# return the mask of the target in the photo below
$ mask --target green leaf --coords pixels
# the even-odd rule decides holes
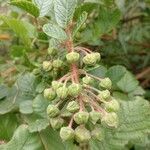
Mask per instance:
[[[126,72],[126,74],[122,77],[120,81],[117,82],[117,87],[118,85],[119,89],[126,93],[132,92],[132,91],[136,89],[138,85],[138,81],[134,78],[132,74],[128,72]]]
[[[48,36],[61,40],[66,40],[67,38],[67,36],[64,30],[59,27],[59,26],[49,23],[50,24],[46,24],[43,26],[43,30]]]
[[[46,109],[49,103],[48,102],[46,99],[44,99],[43,95],[37,95],[37,96],[33,101],[33,106],[32,104],[34,112],[34,113],[38,115],[43,118],[47,118]]]
[[[113,84],[113,89],[117,89],[118,91],[118,89],[117,85],[116,85],[118,81],[122,78],[127,71],[125,67],[119,65],[115,65],[117,66],[110,67],[107,72],[106,75],[106,76],[110,78]]]
[[[25,125],[21,125],[15,132],[11,140],[6,144],[2,147],[2,149],[0,148],[2,150],[10,150],[8,149],[15,150],[43,150],[45,149],[40,138],[37,133],[32,134],[30,133],[29,132],[28,127]]]
[[[58,25],[64,28],[69,24],[73,17],[74,12],[77,4],[77,0],[55,0],[54,3],[54,8],[56,23],[57,21]]]
[[[26,74],[19,76],[19,77],[16,83],[20,91],[24,94],[30,96],[35,96],[36,92],[35,94],[36,85],[37,87],[36,77],[31,73],[26,73]]]
[[[32,132],[37,132],[38,131],[39,132],[44,129],[45,129],[49,126],[49,122],[48,119],[37,119],[37,120],[30,124],[29,125],[29,130],[32,134]]]
[[[0,126],[0,139],[2,140],[6,140],[6,141],[10,140],[10,139],[12,136],[14,132],[17,127],[18,123],[17,118],[15,114],[7,114],[5,115],[1,115],[0,118],[1,121]]]
[[[87,13],[85,12],[84,11],[78,19],[75,27],[74,26],[73,35],[74,37],[78,31],[82,26],[85,22],[87,18]]]
[[[40,136],[44,144],[45,146],[46,144],[47,150],[51,149],[49,150],[65,150],[65,146],[62,142],[62,140],[61,140],[58,132],[53,130],[52,128],[47,128],[46,130],[42,130],[40,133]]]
[[[0,99],[1,99],[7,96],[8,94],[8,87],[7,86],[2,84],[1,86],[0,84]]]
[[[0,114],[4,114],[9,112],[15,109],[17,105],[16,105],[18,94],[18,90],[16,86],[13,86],[13,87],[9,89],[7,97],[3,100],[0,101]]]
[[[96,30],[96,34],[99,36],[109,32],[115,27],[120,20],[121,14],[119,10],[118,9],[112,10],[114,11],[106,9],[101,7],[99,15],[99,19],[98,20],[95,24],[94,29]]]
[[[127,71],[125,67],[119,65],[115,65],[117,66],[110,67],[107,72],[106,75],[107,76],[110,78],[113,83],[114,84],[120,80],[126,72]]]
[[[20,1],[16,0],[14,0],[10,2],[10,4],[18,7],[26,11],[32,15],[36,17],[40,16],[39,15],[39,10],[32,2],[24,0],[18,0]]]
[[[19,76],[14,86],[13,86],[9,89],[7,97],[5,99],[0,101],[0,114],[4,114],[9,112],[12,111],[13,111],[19,108],[20,103],[27,100],[31,100],[34,99],[34,98],[36,94],[35,90],[36,90],[37,83],[36,79],[34,75],[30,73],[26,73],[26,74]]]
[[[105,128],[105,137],[103,141],[102,142],[92,141],[91,140],[90,147],[91,145],[91,150],[99,150],[97,149],[106,150],[127,150],[126,147],[126,145],[130,142],[134,143],[142,141],[142,140],[147,134],[150,130],[150,107],[148,101],[145,100],[139,97],[137,97],[133,99],[135,100],[129,101],[120,101],[121,105],[120,111],[118,112],[120,125],[119,126],[118,128],[114,129]]]
[[[48,11],[49,13],[52,7],[53,0],[34,0],[36,4],[40,11],[40,15],[38,16],[42,17],[48,14]]]
[[[11,29],[20,37],[22,41],[26,46],[30,46],[30,41],[31,43],[29,36],[28,29],[27,31],[25,24],[24,26],[24,22],[13,18],[10,18],[6,16],[0,16],[0,20],[3,20],[9,27]]]
[[[90,69],[91,68],[87,69],[88,73],[89,73],[98,77],[105,77],[106,71],[107,73],[107,68],[105,68],[105,67],[101,65],[99,65],[95,66],[93,69],[93,67]]]
[[[32,102],[31,100],[27,100],[22,102],[21,102],[19,106],[19,109],[22,114],[29,114],[33,113]]]

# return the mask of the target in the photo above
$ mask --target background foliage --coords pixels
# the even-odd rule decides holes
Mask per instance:
[[[102,56],[102,62],[93,69],[89,69],[88,72],[97,76],[108,77],[113,81],[113,96],[120,100],[121,108],[119,113],[120,126],[116,129],[111,129],[103,128],[105,137],[102,142],[92,140],[89,145],[89,150],[127,150],[131,149],[140,150],[146,150],[150,149],[150,114],[149,103],[150,93],[149,89],[150,85],[150,67],[150,46],[149,42],[150,38],[150,9],[148,0],[95,0],[86,0],[77,2],[79,3],[75,13],[74,20],[78,22],[74,31],[75,45],[82,45],[90,48],[94,51],[100,52]],[[79,149],[78,145],[71,143],[63,143],[60,139],[57,132],[51,129],[45,110],[48,104],[43,98],[42,93],[47,83],[52,81],[52,77],[42,71],[37,78],[34,71],[41,66],[42,61],[47,58],[47,47],[58,45],[42,31],[42,26],[46,23],[51,23],[54,19],[54,15],[52,9],[52,1],[46,0],[36,0],[33,2],[30,0],[19,0],[5,1],[1,0],[0,3],[0,88],[0,118],[1,122],[0,127],[0,149],[5,150],[9,149],[14,150],[24,149],[37,150],[49,150],[58,149],[62,150],[75,149]],[[60,39],[65,39],[65,34],[58,28],[54,26],[55,30],[49,31],[50,36]],[[66,12],[66,16],[58,16],[55,18],[64,17],[63,22],[59,22],[60,26],[64,27],[69,18],[74,17]],[[74,6],[70,4],[66,11],[72,10]]]

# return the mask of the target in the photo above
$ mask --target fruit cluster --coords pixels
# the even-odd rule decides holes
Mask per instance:
[[[70,72],[65,75],[59,79],[52,82],[50,87],[44,90],[44,98],[50,101],[50,103],[47,108],[47,114],[50,120],[50,123],[53,129],[60,129],[60,136],[63,141],[74,139],[79,143],[83,143],[87,142],[92,138],[99,140],[103,138],[101,129],[98,126],[98,124],[109,127],[117,127],[118,123],[118,118],[116,113],[119,109],[119,103],[115,98],[111,96],[111,92],[112,83],[110,79],[106,77],[107,78],[100,78],[87,73],[85,70],[79,69],[77,71],[76,67],[80,64],[78,63],[81,62],[85,65],[90,66],[94,66],[100,59],[100,54],[96,52],[92,52],[88,49],[80,47],[77,47],[72,51],[66,54],[66,60],[68,64],[72,67]],[[52,62],[48,61],[43,62],[43,69],[47,71],[51,70],[53,68],[60,68],[63,62],[58,59]],[[92,130],[88,128],[92,125]],[[84,56],[79,54],[83,52]]]

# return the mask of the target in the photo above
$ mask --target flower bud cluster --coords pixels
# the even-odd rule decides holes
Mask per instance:
[[[76,71],[73,71],[68,73],[58,80],[52,81],[51,87],[44,90],[44,95],[45,99],[49,100],[50,103],[47,108],[47,115],[50,121],[51,127],[56,130],[60,129],[60,136],[63,141],[71,140],[75,140],[79,143],[84,143],[88,142],[91,138],[96,139],[100,141],[103,140],[103,132],[101,126],[109,127],[112,128],[116,128],[118,125],[118,117],[116,112],[119,110],[119,104],[117,100],[111,95],[112,83],[110,79],[106,77],[107,78],[99,78],[87,73],[88,72],[78,70],[79,76],[78,81],[76,80],[75,75]],[[66,54],[66,59],[69,65],[76,64],[81,60],[86,65],[90,66],[94,66],[101,58],[100,54],[96,52],[86,53],[86,55],[82,58],[78,52],[73,51]],[[47,61],[43,63],[43,68],[45,71],[49,71],[53,68],[57,69],[62,67],[63,63],[61,60],[57,59],[52,62]],[[49,50],[51,54],[53,53],[52,50]]]

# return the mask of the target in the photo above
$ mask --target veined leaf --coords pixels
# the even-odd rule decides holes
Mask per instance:
[[[53,0],[34,0],[36,4],[40,11],[40,15],[38,16],[42,17],[46,15],[47,15],[47,13],[51,10],[53,2]]]
[[[130,142],[134,142],[134,143],[142,141],[142,140],[147,134],[150,130],[150,107],[149,102],[139,97],[136,97],[134,100],[130,101],[121,101],[121,107],[119,113],[118,111],[120,125],[119,126],[119,127],[115,129],[111,129],[105,128],[105,137],[103,141],[101,142],[93,141],[90,143],[91,147],[91,150],[100,150],[98,149],[105,150],[127,150],[126,147],[126,145]]]
[[[57,131],[51,130],[53,129],[47,128],[46,130],[42,130],[41,132],[34,133],[30,133],[27,125],[22,125],[18,127],[18,128],[15,132],[12,138],[7,144],[0,146],[0,149],[3,150],[67,150],[61,140]]]
[[[0,84],[0,99],[1,99],[7,96],[8,94],[8,87],[7,86],[2,84],[1,86]]]
[[[101,35],[102,35],[109,32],[116,26],[120,19],[121,15],[120,11],[118,9],[111,11],[107,9],[103,8],[101,8],[100,11],[99,17],[99,21],[96,22],[94,28],[96,29],[98,36]]]
[[[60,40],[64,40],[67,39],[67,36],[64,30],[59,27],[59,26],[49,23],[50,24],[45,24],[43,27],[43,31],[49,36]]]
[[[128,72],[127,71],[123,77],[122,77],[120,81],[117,82],[117,86],[124,92],[128,93],[133,91],[134,90],[138,87],[138,81],[134,78],[132,74]]]
[[[75,36],[75,35],[84,23],[86,21],[87,17],[87,13],[85,12],[83,12],[77,21],[77,23],[75,27],[74,26],[73,36]]]
[[[37,17],[39,16],[39,10],[32,2],[24,0],[14,0],[9,3],[12,5],[17,6],[17,7],[22,9],[34,16]]]
[[[35,76],[29,73],[24,74],[26,75],[21,75],[16,82],[16,84],[10,88],[9,88],[7,97],[3,100],[0,101],[0,114],[4,114],[12,111],[15,109],[18,109],[20,104],[21,103],[28,100],[33,100],[35,96],[36,92],[35,93],[36,88],[35,88],[37,84]]]
[[[72,20],[75,9],[77,4],[77,0],[55,0],[54,2],[54,6],[55,18],[59,26],[63,27],[64,29],[68,24],[71,20]]]
[[[1,121],[0,126],[0,132],[1,130],[0,134],[0,138],[2,141],[2,139],[7,141],[10,140],[14,132],[17,127],[18,121],[17,123],[17,118],[15,114],[4,114],[6,115],[1,115],[0,118]]]
[[[29,133],[28,127],[25,125],[21,125],[15,132],[12,138],[6,145],[2,146],[2,148],[0,147],[1,150],[10,150],[8,149],[15,150],[45,150],[44,145],[43,147],[42,141],[41,141],[39,136],[37,136],[39,135],[35,133],[33,134]]]

